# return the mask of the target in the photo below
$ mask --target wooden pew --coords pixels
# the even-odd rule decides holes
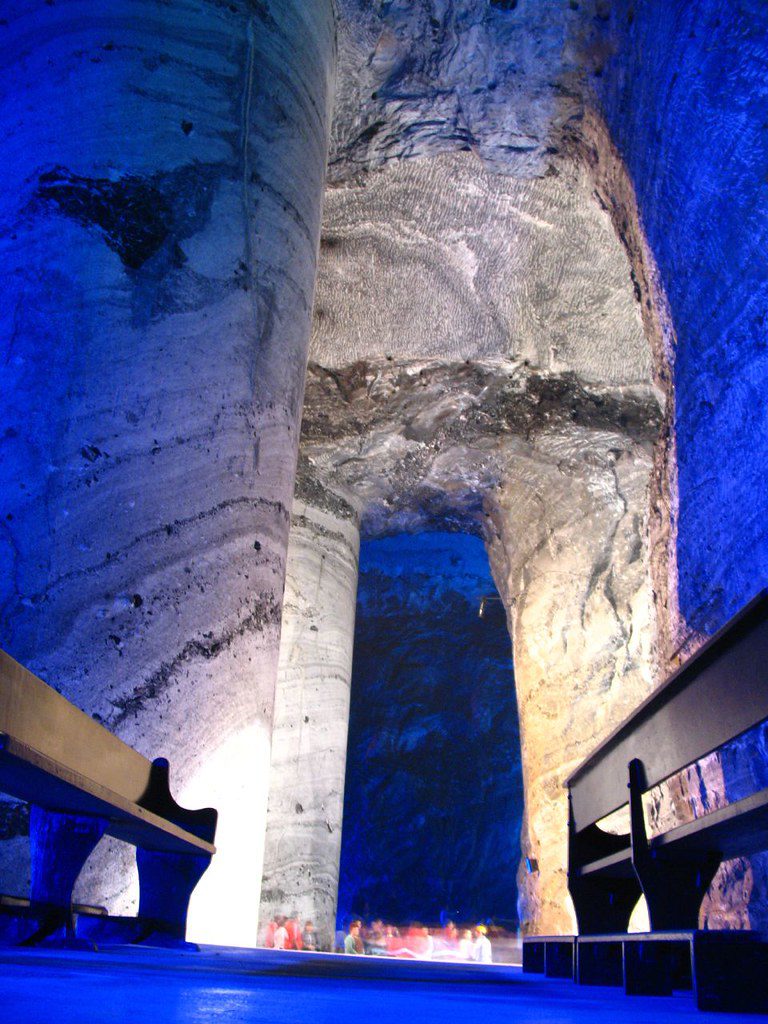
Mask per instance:
[[[659,967],[647,970],[642,984],[647,992],[668,989],[669,970],[660,940],[667,934],[670,950],[688,941],[693,955],[694,987],[708,992],[701,1005],[726,1007],[728,992],[712,992],[696,963],[695,949],[705,949],[710,964],[712,944],[721,941],[716,933],[704,940],[695,938],[701,902],[721,861],[768,849],[768,788],[656,836],[647,837],[642,806],[643,793],[768,719],[768,593],[763,591],[715,635],[594,751],[567,781],[569,793],[569,886],[579,926],[576,960],[591,963],[586,973],[599,974],[598,961],[620,963],[642,956]],[[765,945],[755,942],[755,934],[729,935],[721,956],[733,964],[751,962],[758,971],[768,968]],[[646,899],[652,932],[644,946],[640,938],[626,935],[630,914],[641,893]],[[598,822],[629,802],[630,835],[616,836],[599,829]],[[733,1008],[768,1009],[768,997],[750,1001],[747,982],[742,978],[740,991],[731,994],[743,1001]]]
[[[768,788],[648,840],[642,809],[642,793],[699,760],[768,718],[768,595],[764,591],[724,627],[604,741],[569,779],[569,885],[581,934],[625,931],[631,911],[641,893],[645,894],[652,930],[696,929],[703,897],[722,859],[745,856],[768,848]],[[596,823],[626,803],[629,796],[631,830],[629,836],[613,836],[599,829]]]
[[[27,940],[32,943],[64,928],[69,939],[74,936],[72,890],[86,860],[104,834],[135,845],[140,885],[139,917],[128,933],[134,941],[160,935],[176,941],[184,941],[189,898],[213,856],[217,814],[214,809],[187,810],[179,806],[170,794],[168,761],[146,759],[0,650],[0,790],[30,803],[31,886],[30,906],[40,926]],[[99,917],[90,922],[91,934],[98,934]],[[112,932],[120,935],[113,919]]]

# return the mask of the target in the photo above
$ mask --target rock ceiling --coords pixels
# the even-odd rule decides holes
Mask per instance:
[[[339,71],[304,417],[300,489],[318,485],[342,495],[362,513],[368,535],[438,523],[475,529],[486,494],[501,483],[513,459],[576,460],[639,445],[647,453],[659,431],[664,400],[653,384],[652,358],[641,317],[641,295],[627,255],[586,162],[571,159],[580,134],[590,76],[598,73],[605,48],[601,3],[442,0],[340,0]]]

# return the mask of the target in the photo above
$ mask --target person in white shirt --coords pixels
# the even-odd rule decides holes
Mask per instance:
[[[487,930],[484,925],[478,924],[473,930],[473,935],[474,941],[472,957],[475,962],[488,964],[492,963],[492,950],[491,943],[487,936]]]
[[[470,929],[465,929],[461,931],[458,947],[458,957],[460,960],[471,961],[473,958],[473,947],[472,933]]]
[[[279,917],[276,920],[278,926],[273,937],[273,945],[275,949],[285,949],[288,933],[285,927],[285,917]]]

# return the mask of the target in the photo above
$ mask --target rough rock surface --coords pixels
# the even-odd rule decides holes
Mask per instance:
[[[768,9],[756,0],[734,6],[725,0],[704,0],[700,3],[637,4],[621,0],[611,5],[604,26],[607,58],[601,78],[593,80],[596,98],[636,187],[639,210],[664,284],[677,337],[675,357],[676,417],[679,488],[678,555],[681,611],[690,630],[711,633],[751,597],[768,576],[768,536],[764,509],[768,495],[764,470],[768,437],[766,405],[762,398],[768,378],[765,344],[768,287],[760,256],[768,243],[765,167],[768,160],[768,80],[765,73]],[[720,470],[713,473],[713,452]]]
[[[311,505],[298,498],[294,501],[289,542],[272,741],[270,782],[259,927],[263,929],[275,914],[293,915],[302,922],[313,920],[321,948],[331,949],[335,931],[354,628],[358,574],[359,533],[353,512],[328,496],[320,509],[316,491]]]
[[[325,201],[311,358],[326,367],[347,365],[361,359],[497,359],[526,360],[531,366],[554,372],[570,370],[583,380],[608,385],[645,383],[651,378],[651,356],[643,331],[639,302],[631,284],[626,254],[615,233],[608,213],[595,202],[589,169],[563,163],[556,174],[529,181],[490,175],[472,153],[459,154],[391,165],[367,177],[364,184],[329,190]]]
[[[461,922],[492,915],[514,928],[516,921],[515,873],[520,855],[519,832],[522,804],[519,743],[510,643],[503,608],[495,590],[481,540],[465,534],[421,533],[365,542],[361,549],[349,747],[344,806],[339,916],[362,912],[402,924],[416,918],[438,924],[442,912]],[[483,597],[486,601],[482,618],[477,615]]]
[[[218,854],[196,897],[191,934],[209,941],[252,943],[255,939],[267,772],[285,557],[318,236],[334,63],[334,30],[331,0],[217,4],[74,0],[65,4],[16,3],[2,14],[3,103],[0,108],[4,185],[0,198],[1,297],[0,609],[3,647],[147,756],[169,756],[175,795],[189,805],[219,807]],[[119,910],[129,902],[125,869],[114,862],[109,872],[86,873],[80,893]],[[10,813],[6,836],[24,824]],[[23,889],[24,880],[6,877],[6,885]]]
[[[582,112],[584,68],[600,67],[604,59],[601,32],[610,5],[600,0],[518,2],[514,0],[388,0],[378,5],[366,0],[341,0],[339,86],[334,122],[330,163],[330,180],[343,180],[390,160],[434,155],[458,149],[472,149],[492,172],[521,177],[541,176],[547,170],[560,145],[562,129]]]
[[[593,748],[647,696],[654,684],[651,645],[654,635],[652,590],[647,567],[647,499],[651,465],[650,452],[606,435],[597,435],[573,458],[573,445],[554,437],[542,444],[537,458],[519,459],[509,466],[502,488],[492,497],[491,565],[509,612],[518,696],[526,804],[525,852],[539,863],[539,877],[521,874],[521,917],[541,932],[571,932],[574,926],[567,889],[567,797],[563,782]]]
[[[662,279],[675,332],[675,425],[679,507],[675,508],[680,623],[673,630],[684,651],[694,649],[701,637],[716,630],[764,584],[768,573],[768,536],[764,511],[768,495],[765,472],[768,431],[764,394],[768,380],[765,340],[768,290],[760,256],[768,243],[768,216],[763,169],[768,159],[768,88],[765,74],[768,9],[754,0],[735,7],[724,0],[644,6],[624,0],[612,4],[604,25],[607,58],[602,76],[593,80],[596,100],[635,184],[639,211]],[[711,923],[764,928],[768,919],[768,856],[761,855],[720,872],[707,914]],[[726,798],[743,777],[765,765],[765,748],[756,735],[748,734],[725,759],[706,790],[709,801]]]

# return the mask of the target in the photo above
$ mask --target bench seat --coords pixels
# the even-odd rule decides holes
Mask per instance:
[[[213,844],[91,779],[54,761],[46,755],[7,735],[0,733],[0,790],[50,811],[101,818],[108,822],[105,834],[143,848],[178,853],[201,853],[211,856],[216,852]]]
[[[768,849],[768,789],[764,789],[652,837],[647,836],[642,800],[643,794],[768,720],[768,592],[762,592],[705,644],[598,746],[569,779],[569,885],[581,934],[618,933],[626,929],[633,908],[642,893],[646,899],[652,930],[697,929],[701,902],[721,862]],[[616,836],[602,831],[597,824],[629,801],[630,835]]]
[[[6,654],[0,650],[0,790],[30,804],[31,883],[29,907],[21,914],[28,921],[40,918],[39,939],[64,930],[74,939],[76,920],[71,893],[85,861],[105,834],[135,846],[140,894],[138,917],[125,927],[131,941],[157,933],[170,940],[184,941],[189,897],[213,857],[217,812],[210,807],[192,811],[177,804],[170,792],[168,762],[164,759],[148,760]],[[99,918],[81,914],[91,930],[99,929]],[[118,934],[117,919],[111,919],[109,934]],[[6,904],[3,914],[13,912]]]

